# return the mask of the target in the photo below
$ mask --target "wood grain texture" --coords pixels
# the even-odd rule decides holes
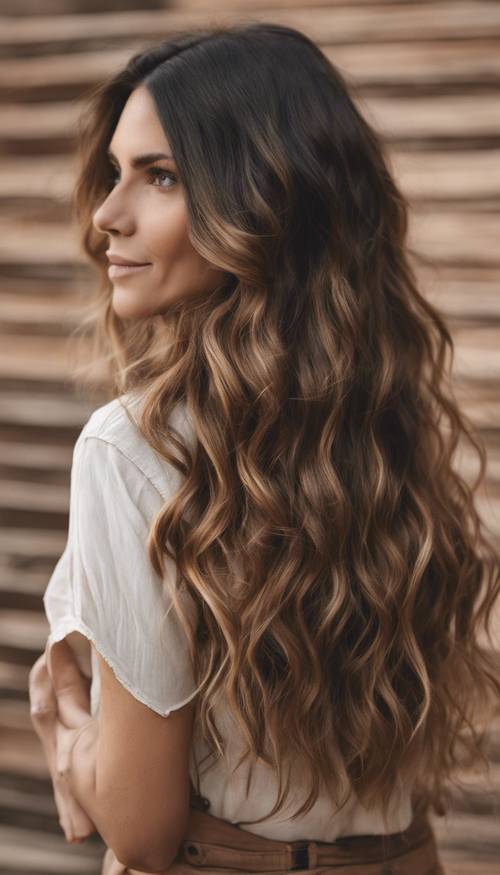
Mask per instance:
[[[315,39],[352,86],[360,108],[382,135],[394,174],[410,206],[409,246],[414,250],[420,287],[447,319],[455,344],[454,380],[457,400],[486,444],[489,476],[477,503],[500,550],[500,97],[500,4],[493,2],[435,2],[315,0],[312,5],[299,0],[124,0],[52,0],[4,1],[0,25],[0,366],[0,873],[98,875],[104,846],[97,835],[78,847],[67,846],[58,823],[47,767],[29,717],[28,672],[43,646],[48,629],[41,601],[49,576],[66,543],[72,447],[92,408],[72,391],[69,379],[71,330],[78,324],[92,280],[69,221],[74,169],[75,125],[85,93],[147,43],[186,25],[251,18],[296,26]],[[490,776],[463,773],[447,817],[433,819],[447,875],[497,875],[500,867],[500,718],[488,728]],[[465,477],[475,476],[476,456],[464,451],[460,464]]]

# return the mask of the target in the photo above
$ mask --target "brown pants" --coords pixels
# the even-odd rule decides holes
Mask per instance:
[[[287,841],[273,840],[257,835],[196,808],[191,808],[188,828],[175,861],[165,871],[165,875],[193,875],[198,869],[208,875],[242,875],[246,873],[261,873],[283,875],[300,870],[315,875],[407,875],[446,875],[439,860],[433,833],[425,814],[417,814],[407,830],[387,836],[363,836],[343,837],[332,843],[316,841]],[[109,847],[104,857],[101,875],[142,875],[138,870],[126,868],[117,859]]]

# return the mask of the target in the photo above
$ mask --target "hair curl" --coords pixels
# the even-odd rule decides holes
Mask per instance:
[[[73,199],[83,248],[101,277],[94,306],[80,330],[92,325],[92,365],[101,360],[112,395],[136,394],[143,404],[139,427],[150,445],[182,474],[182,485],[154,521],[147,546],[151,562],[160,575],[166,555],[176,562],[176,588],[187,590],[197,610],[190,622],[174,592],[175,607],[188,635],[198,689],[196,720],[213,754],[226,755],[212,711],[221,694],[247,743],[246,753],[272,766],[279,778],[279,795],[269,817],[282,809],[289,786],[281,790],[285,763],[303,763],[312,790],[294,818],[309,811],[323,790],[341,807],[353,792],[367,807],[379,803],[385,813],[397,782],[410,780],[435,811],[442,810],[446,783],[466,757],[481,755],[479,720],[487,703],[500,695],[497,663],[489,643],[492,609],[500,588],[499,557],[485,535],[473,499],[486,469],[486,452],[456,403],[449,377],[454,344],[442,316],[419,291],[406,240],[408,205],[393,179],[379,138],[355,106],[343,77],[312,41],[296,30],[275,24],[254,23],[182,32],[133,56],[124,69],[90,92],[79,130],[80,168]],[[105,153],[129,93],[142,82],[151,92],[183,182],[193,245],[209,262],[225,271],[228,280],[207,296],[175,303],[162,314],[130,323],[113,312],[103,236],[92,225],[92,214],[109,190],[113,171]],[[468,440],[481,459],[476,483],[468,484],[452,464],[461,438]],[[184,404],[194,439],[188,445],[170,419],[177,405]]]

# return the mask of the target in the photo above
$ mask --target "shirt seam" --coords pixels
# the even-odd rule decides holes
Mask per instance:
[[[104,442],[115,449],[135,467],[150,484],[161,499],[164,500],[162,493],[150,477],[136,461],[132,458],[118,445],[115,442],[104,436],[95,434],[84,434],[84,440],[95,439]]]

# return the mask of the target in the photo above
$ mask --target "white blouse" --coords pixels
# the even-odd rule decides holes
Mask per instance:
[[[184,630],[173,611],[168,582],[173,586],[176,572],[171,559],[165,558],[163,582],[149,563],[146,545],[151,523],[159,510],[180,485],[180,473],[148,444],[117,398],[95,410],[84,426],[74,446],[71,473],[69,528],[66,546],[51,575],[42,601],[50,628],[49,645],[67,636],[83,672],[91,678],[91,713],[96,717],[100,702],[99,669],[88,642],[92,642],[123,686],[137,699],[164,717],[189,702],[197,693]],[[277,800],[278,782],[271,768],[260,760],[254,761],[252,780],[247,797],[248,759],[234,772],[234,767],[245,746],[230,711],[220,701],[216,707],[216,722],[225,739],[232,770],[228,770],[222,759],[207,767],[211,759],[203,760],[209,750],[194,726],[189,772],[195,788],[210,801],[209,813],[233,823],[259,818],[267,813]],[[404,786],[393,795],[387,828],[378,809],[367,810],[355,797],[340,810],[335,809],[328,797],[320,796],[310,812],[292,821],[288,818],[306,798],[298,781],[285,810],[259,824],[240,824],[242,828],[263,836],[284,841],[304,839],[332,842],[339,835],[403,831],[410,823],[412,814],[410,788]],[[184,407],[177,407],[171,422],[189,443],[192,437]],[[122,396],[132,413],[135,403],[130,396]]]

